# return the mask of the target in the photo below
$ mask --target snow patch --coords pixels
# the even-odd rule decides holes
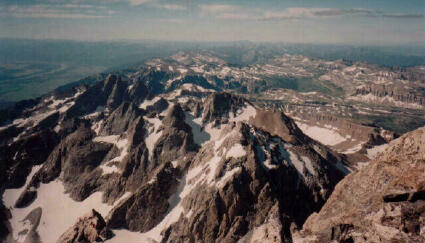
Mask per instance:
[[[30,173],[27,177],[24,186],[21,187],[16,189],[6,189],[3,194],[3,202],[6,207],[13,207],[16,201],[28,185],[30,181],[35,174],[40,168],[41,170],[42,165],[36,165],[34,166],[33,166]]]
[[[17,119],[13,121],[13,125],[17,125],[17,127],[22,127],[31,125],[33,127],[37,126],[40,122],[49,116],[55,113],[56,111],[57,110],[52,110],[50,111],[33,114],[30,117],[22,119],[22,118]]]
[[[279,143],[279,148],[280,152],[288,163],[292,165],[304,179],[307,179],[305,173],[304,174],[305,169],[310,173],[308,174],[314,175],[316,174],[313,166],[312,163],[311,159],[306,156],[301,156],[292,151],[291,152],[292,145],[288,144],[284,144],[283,146]]]
[[[102,192],[95,192],[82,202],[77,202],[72,199],[65,193],[65,189],[61,181],[56,180],[46,184],[41,184],[37,191],[38,195],[34,202],[26,208],[12,208],[11,211],[12,217],[9,221],[12,225],[14,239],[18,239],[18,234],[21,230],[22,225],[21,221],[34,209],[38,207],[42,207],[42,214],[38,231],[42,242],[50,243],[51,242],[56,242],[60,235],[64,232],[76,222],[78,218],[94,209],[105,217],[114,205],[108,205],[102,202]],[[9,207],[12,205],[7,205],[5,206]]]
[[[103,171],[103,175],[105,175],[113,173],[118,173],[120,172],[118,168],[114,165],[114,162],[121,162],[125,157],[128,153],[128,148],[130,145],[128,139],[120,139],[120,135],[111,135],[109,136],[96,137],[92,140],[95,142],[104,142],[113,144],[120,150],[120,154],[116,157],[110,160],[99,166],[102,170]]]
[[[201,68],[203,67],[192,66],[191,68],[194,72],[198,73],[202,73],[205,71]]]
[[[197,144],[201,145],[210,140],[210,135],[206,132],[204,130],[201,126],[198,119],[195,123],[195,117],[190,114],[189,112],[185,112],[185,123],[189,125],[191,127],[194,141]]]
[[[182,74],[184,74],[188,72],[188,70],[183,68],[178,68],[177,70]]]
[[[242,157],[246,155],[246,151],[245,150],[241,144],[235,144],[235,145],[231,147],[231,149],[227,152],[226,157],[227,158],[234,157],[232,158],[237,158]]]
[[[154,104],[159,100],[160,100],[161,97],[157,96],[151,100],[143,100],[145,101],[141,104],[139,106],[140,109],[145,109],[149,106],[153,105]]]
[[[107,136],[101,136],[93,138],[93,142],[102,142],[116,144],[117,140],[118,142],[119,136],[120,135],[111,135]]]
[[[151,126],[148,130],[148,135],[145,139],[146,146],[148,149],[150,156],[152,156],[153,155],[154,147],[156,143],[161,136],[162,134],[162,130],[160,131],[158,131],[163,122],[157,118],[146,118],[145,116],[145,118],[151,125]]]
[[[256,111],[255,107],[251,106],[252,105],[247,105],[247,106],[237,112],[236,114],[230,113],[230,120],[235,122],[244,121],[249,121],[249,119],[256,116]]]
[[[316,126],[312,126],[296,121],[297,126],[301,129],[303,133],[312,138],[320,142],[325,145],[333,146],[343,142],[350,138],[348,137],[344,137],[333,129],[325,128]]]
[[[346,154],[350,154],[355,153],[361,150],[363,145],[366,142],[362,142],[360,143],[359,143],[356,145],[342,152],[342,153]]]
[[[208,123],[204,128],[205,132],[209,134],[210,138],[210,140],[217,141],[221,139],[223,130],[226,125],[224,125],[222,124],[217,127],[213,127],[212,123]],[[194,122],[198,124],[202,124],[201,120],[203,119],[201,118],[196,118],[198,119],[194,119]]]

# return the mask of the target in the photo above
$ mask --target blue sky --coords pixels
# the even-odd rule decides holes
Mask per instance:
[[[255,1],[245,0],[210,1],[200,0],[196,1],[192,0],[0,0],[0,37],[19,38],[92,40],[141,40],[145,39],[187,41],[237,41],[242,40],[272,42],[370,44],[376,45],[397,44],[425,44],[425,21],[424,14],[425,0],[306,0],[259,0]]]

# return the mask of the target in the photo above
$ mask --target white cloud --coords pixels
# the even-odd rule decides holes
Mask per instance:
[[[143,4],[151,3],[155,1],[156,0],[128,0],[130,4],[135,6]]]
[[[266,11],[262,19],[265,20],[278,20],[293,19],[308,18],[331,17],[340,16],[345,14],[346,13],[342,10],[338,9],[322,8],[288,8],[281,11]]]
[[[174,4],[155,4],[154,6],[158,8],[161,8],[169,10],[177,11],[181,11],[186,10],[186,7],[182,5]]]
[[[209,13],[216,13],[231,12],[236,10],[237,9],[236,7],[232,5],[222,4],[203,4],[199,5],[201,12],[202,13],[204,14]]]
[[[214,16],[214,17],[219,19],[236,20],[244,20],[257,19],[260,13],[258,9],[251,9],[243,7],[233,5],[223,4],[201,4],[200,6],[199,4],[200,11],[200,15],[203,16]]]
[[[395,18],[424,18],[424,14],[420,13],[421,14],[411,14],[395,13],[390,13],[386,14],[383,14],[382,17]]]
[[[252,15],[247,13],[242,13],[242,12],[240,13],[221,13],[216,16],[217,18],[222,19],[227,19],[232,20],[230,19],[239,20],[246,20],[253,19],[253,17]]]
[[[77,4],[64,4],[60,6],[64,8],[77,9],[81,8],[84,9],[92,8],[95,6],[91,5]]]
[[[103,18],[114,13],[110,10],[106,11],[104,8],[96,6],[86,5],[73,4],[57,5],[40,5],[20,6],[16,5],[0,7],[0,16],[8,17],[25,18],[52,18],[75,19],[88,19]]]
[[[206,15],[213,16],[219,19],[250,20],[280,20],[303,19],[307,19],[330,18],[351,16],[374,17],[401,18],[423,18],[424,16],[422,13],[418,14],[386,13],[371,9],[356,8],[348,9],[326,8],[288,8],[281,10],[267,10],[248,8],[226,4],[199,4],[201,17]]]
[[[370,9],[355,8],[349,9],[320,8],[287,8],[281,11],[266,11],[263,16],[258,19],[265,20],[286,20],[291,19],[314,18],[322,18],[339,17],[352,16],[375,17],[401,18],[422,18],[425,16],[422,14],[413,14],[391,13],[385,13],[378,11]]]
[[[186,10],[186,7],[182,5],[178,4],[170,3],[161,3],[156,0],[127,0],[130,4],[131,5],[136,6],[141,5],[145,5],[145,4],[151,7],[159,8],[169,10],[175,11],[179,11]]]

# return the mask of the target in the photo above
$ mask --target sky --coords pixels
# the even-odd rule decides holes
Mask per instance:
[[[242,41],[265,42],[347,44],[383,45],[392,44],[425,44],[425,0],[254,0],[229,0],[225,1],[187,0],[0,0],[0,38],[63,39],[96,41],[129,40],[210,41]]]

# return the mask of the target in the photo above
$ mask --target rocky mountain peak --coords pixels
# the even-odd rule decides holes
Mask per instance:
[[[223,119],[228,119],[230,115],[236,114],[237,111],[246,106],[251,104],[247,101],[243,97],[231,95],[230,93],[220,92],[222,93],[213,93],[206,98],[204,102],[204,107],[202,119],[202,123],[206,123],[215,121],[219,121]]]
[[[252,121],[252,125],[253,124],[267,131],[271,134],[276,135],[280,137],[286,141],[293,143],[300,142],[300,143],[305,142],[304,137],[305,137],[296,125],[294,121],[281,112],[279,112],[268,110],[259,110],[256,115]]]
[[[101,135],[121,134],[128,130],[132,123],[136,122],[138,118],[142,115],[142,111],[133,103],[129,102],[123,102],[120,106],[115,109],[106,119],[105,117],[103,122],[100,126],[99,133]]]

